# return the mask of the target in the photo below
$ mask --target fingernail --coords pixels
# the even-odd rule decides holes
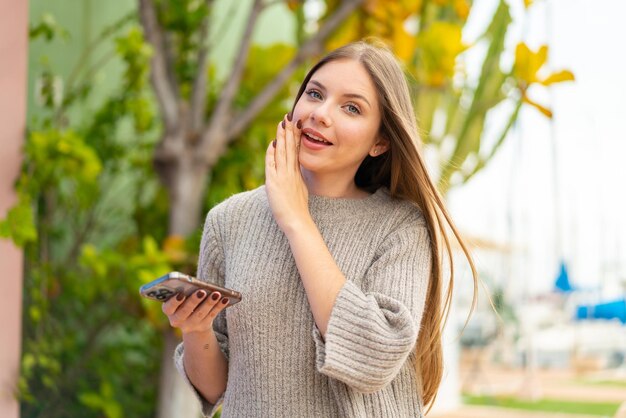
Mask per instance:
[[[296,126],[299,130],[300,129],[302,128],[302,124],[301,120],[298,120],[296,124]]]
[[[229,299],[227,298],[223,298],[221,302],[222,304],[226,305],[229,301]]]
[[[282,128],[285,129],[286,127],[286,125],[284,119],[281,123]]]
[[[197,297],[200,299],[204,298],[206,296],[206,292],[202,290],[201,290],[197,292]]]
[[[178,301],[182,301],[184,298],[185,297],[183,293],[178,293],[176,297],[177,302]]]
[[[276,140],[275,138],[272,142],[272,145],[275,149],[276,145]]]
[[[292,112],[289,112],[287,115],[288,122],[289,121],[291,122],[292,120],[292,116],[293,118]]]
[[[214,293],[212,296],[212,300],[216,301],[219,297],[220,296],[219,293]]]

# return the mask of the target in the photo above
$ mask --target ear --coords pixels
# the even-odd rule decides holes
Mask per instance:
[[[368,154],[372,157],[377,157],[383,154],[388,150],[390,145],[388,140],[386,138],[380,137],[379,137],[376,142],[371,148]]]

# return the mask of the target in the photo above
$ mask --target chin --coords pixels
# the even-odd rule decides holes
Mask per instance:
[[[318,168],[319,168],[318,165],[314,164],[313,164],[305,158],[300,157],[299,159],[299,163],[301,167],[301,168],[305,169],[309,171],[315,171],[317,167]]]

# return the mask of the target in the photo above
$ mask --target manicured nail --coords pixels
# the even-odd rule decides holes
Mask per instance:
[[[284,119],[281,123],[282,128],[285,129],[286,127],[286,125]]]
[[[301,129],[302,128],[302,124],[301,120],[298,120],[296,124],[297,129]]]
[[[275,138],[272,142],[272,145],[275,149],[276,145],[276,140]]]
[[[293,118],[292,112],[289,112],[287,115],[288,122],[289,121],[291,122],[292,120],[292,116]]]
[[[185,297],[183,293],[178,293],[176,297],[177,302],[178,301],[182,301]]]
[[[229,300],[228,298],[223,298],[221,302],[221,303],[225,305],[228,304]]]
[[[220,297],[219,293],[214,293],[211,298],[212,298],[212,300],[216,301]]]
[[[202,290],[201,290],[197,292],[197,297],[200,299],[204,298],[206,296],[206,292]]]

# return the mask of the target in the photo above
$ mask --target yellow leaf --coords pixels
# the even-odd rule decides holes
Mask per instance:
[[[301,2],[298,0],[287,0],[287,2],[286,2],[288,7],[291,11],[295,11],[300,5]]]
[[[422,7],[423,1],[424,0],[401,0],[400,2],[406,10],[409,10],[414,13],[416,12],[420,12]]]
[[[357,40],[361,38],[361,33],[360,29],[361,25],[361,14],[357,9],[357,12],[352,13],[327,41],[324,47],[328,50],[333,50],[353,41]]]
[[[515,56],[514,75],[519,79],[524,81],[528,84],[539,81],[537,75],[538,72],[545,63],[547,59],[548,47],[544,45],[536,52],[532,51],[525,43],[519,43],[516,48]]]
[[[164,240],[163,247],[163,251],[172,262],[182,262],[185,258],[187,254],[185,250],[185,241],[183,237],[178,235],[170,235]]]
[[[575,79],[574,75],[571,71],[567,70],[564,70],[551,74],[539,83],[546,86],[556,83],[568,81],[574,81]]]
[[[412,58],[415,48],[415,37],[410,35],[406,32],[402,26],[396,27],[396,29],[393,34],[393,41],[392,45],[396,54],[403,62],[407,62]]]
[[[534,53],[534,62],[533,60],[534,67],[537,71],[547,62],[548,46],[546,45],[542,45],[539,50],[535,55]]]
[[[547,108],[532,100],[525,95],[524,94],[523,101],[526,103],[534,107],[547,117],[552,119],[553,114],[551,110]]]
[[[456,62],[456,58],[466,47],[462,42],[461,26],[457,24],[446,22],[436,22],[432,24],[420,34],[417,41],[419,49],[420,59],[420,66],[419,70],[421,81],[425,82],[432,86],[440,86],[444,84],[446,80],[453,76]]]
[[[381,7],[381,2],[378,0],[366,0],[362,6],[365,12],[370,15],[379,15],[379,13],[385,8]]]
[[[468,0],[454,0],[453,6],[456,14],[464,21],[467,20],[470,11],[470,7],[467,1]]]
[[[428,83],[430,86],[437,87],[441,87],[445,84],[446,78],[442,71],[435,71],[429,74]]]

